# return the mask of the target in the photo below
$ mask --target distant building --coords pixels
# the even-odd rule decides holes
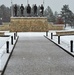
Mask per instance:
[[[56,23],[57,24],[64,24],[64,22],[62,18],[60,17],[58,17]]]

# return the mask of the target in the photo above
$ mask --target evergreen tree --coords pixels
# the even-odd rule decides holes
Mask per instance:
[[[1,5],[0,8],[0,18],[2,18],[2,21],[5,22],[10,21],[10,8],[6,7],[5,5]]]
[[[66,24],[71,24],[72,20],[73,15],[72,17],[73,14],[71,10],[70,10],[68,5],[63,5],[62,12],[61,10],[61,15],[64,21],[65,25],[66,28]]]
[[[44,14],[47,18],[49,22],[54,22],[55,18],[53,12],[49,6],[45,9],[45,10]]]

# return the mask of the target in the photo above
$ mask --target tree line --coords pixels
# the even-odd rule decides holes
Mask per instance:
[[[48,22],[52,22],[56,24],[65,24],[65,28],[67,24],[71,26],[72,28],[74,25],[74,13],[69,9],[69,5],[63,5],[62,9],[61,7],[60,15],[57,11],[53,12],[52,10],[49,5],[47,8],[44,8],[44,17],[47,17],[48,21]],[[5,5],[1,5],[0,8],[0,21],[2,17],[2,21],[5,22],[10,22],[11,13],[11,9],[14,5],[10,7],[6,7]],[[18,6],[18,12],[16,12],[20,15],[21,15],[20,12],[20,5],[16,5]],[[34,15],[33,12],[33,6],[35,5],[32,5],[31,8],[31,15],[33,16]],[[37,8],[37,13],[40,14],[39,8],[41,7],[39,5]],[[25,15],[27,15],[26,11],[27,5],[26,7],[25,5],[24,10]]]
[[[14,5],[11,7],[6,7],[5,5],[1,5],[0,8],[0,18],[2,18],[3,22],[9,22],[10,21],[11,13],[11,8],[15,6]],[[56,17],[58,14],[56,11],[54,14],[52,10],[49,6],[45,9],[44,7],[44,16],[47,17],[49,22],[54,22]],[[17,14],[20,15],[21,15],[20,12],[21,12],[20,9],[20,5],[16,5],[18,6],[18,10]],[[31,8],[31,15],[33,16],[34,15],[33,12],[33,6],[35,5],[32,5]],[[37,13],[40,14],[40,12],[39,9],[40,11],[40,6],[38,6],[37,9]],[[24,10],[25,15],[27,15],[26,8],[28,7],[26,6],[25,5]],[[13,10],[14,10],[14,9],[13,8]],[[13,13],[14,15],[14,12]]]

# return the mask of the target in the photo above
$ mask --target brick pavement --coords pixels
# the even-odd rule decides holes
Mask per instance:
[[[74,75],[74,58],[65,52],[57,46],[45,38],[43,37],[19,37],[19,39],[17,43],[11,58],[9,62],[5,72],[4,75]]]

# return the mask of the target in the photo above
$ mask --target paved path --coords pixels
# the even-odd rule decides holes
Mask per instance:
[[[20,37],[18,41],[18,43],[17,43],[12,56],[9,62],[4,75],[74,75],[74,58],[65,52],[54,44],[45,38],[43,37],[26,37],[22,38]]]

